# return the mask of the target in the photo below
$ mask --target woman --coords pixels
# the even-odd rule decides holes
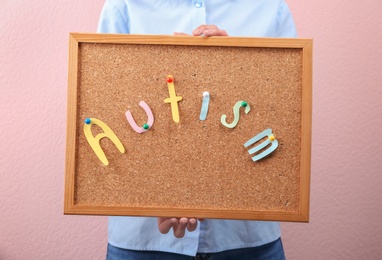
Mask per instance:
[[[109,240],[107,259],[111,260],[120,259],[258,259],[285,259],[284,253],[281,241],[279,224],[275,222],[243,221],[231,220],[206,220],[201,222],[193,218],[180,218],[114,217],[109,217]],[[293,19],[287,4],[282,0],[106,0],[99,21],[98,32],[103,33],[148,34],[185,34],[197,36],[242,36],[265,37],[296,37],[296,31]]]

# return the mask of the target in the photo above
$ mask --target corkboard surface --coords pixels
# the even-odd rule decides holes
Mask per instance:
[[[79,43],[78,55],[77,106],[73,205],[96,207],[100,206],[152,208],[191,209],[196,211],[204,209],[291,212],[298,212],[300,205],[300,176],[301,154],[302,50],[291,48],[264,48],[135,44]],[[127,151],[121,154],[109,139],[103,138],[100,143],[109,161],[109,166],[103,165],[91,148],[83,133],[84,120],[88,117],[97,118],[107,124],[119,138]],[[244,143],[267,128],[271,128],[279,143],[278,148],[271,155],[254,163]],[[125,113],[129,109],[139,126],[147,122],[147,117],[143,109],[138,105],[140,101],[145,101],[153,111],[155,121],[153,127],[143,134],[136,133],[126,120]],[[169,97],[166,78],[169,74],[173,75],[176,94],[184,98],[178,103],[181,122],[175,123],[172,118],[170,105],[163,101]],[[246,100],[252,109],[246,116],[241,108],[239,124],[232,130],[220,124],[221,115],[226,114],[228,123],[233,121],[233,105],[240,100]],[[203,91],[209,91],[211,98],[207,118],[204,122],[199,120]],[[92,126],[93,136],[101,132],[97,126]]]

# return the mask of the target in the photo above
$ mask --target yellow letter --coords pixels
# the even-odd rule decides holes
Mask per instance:
[[[88,142],[93,150],[104,165],[108,165],[109,163],[107,159],[105,154],[100,145],[100,140],[105,137],[108,137],[116,146],[121,153],[125,152],[124,146],[115,134],[105,123],[100,120],[93,118],[88,118],[85,120],[84,129],[84,133]],[[93,124],[98,125],[104,132],[97,135],[98,136],[93,136],[92,132],[91,131],[91,127]]]
[[[176,94],[174,84],[174,80],[172,76],[170,74],[167,78],[167,83],[170,97],[165,99],[164,101],[165,103],[169,103],[171,104],[171,108],[173,120],[177,123],[180,121],[179,117],[178,104],[177,102],[183,99],[182,98],[181,96],[176,96]]]

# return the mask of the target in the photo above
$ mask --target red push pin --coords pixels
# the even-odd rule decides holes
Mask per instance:
[[[173,78],[171,77],[167,77],[167,81],[168,83],[172,83],[173,82]]]

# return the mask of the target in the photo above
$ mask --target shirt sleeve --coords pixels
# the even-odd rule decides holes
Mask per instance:
[[[101,12],[100,18],[98,23],[97,32],[100,33],[129,33],[129,21],[127,13],[127,8],[123,1],[106,0],[106,1]]]
[[[276,36],[278,37],[282,37],[291,38],[297,37],[297,33],[294,21],[292,15],[288,6],[284,1],[280,1],[280,4],[278,9],[277,20]]]

